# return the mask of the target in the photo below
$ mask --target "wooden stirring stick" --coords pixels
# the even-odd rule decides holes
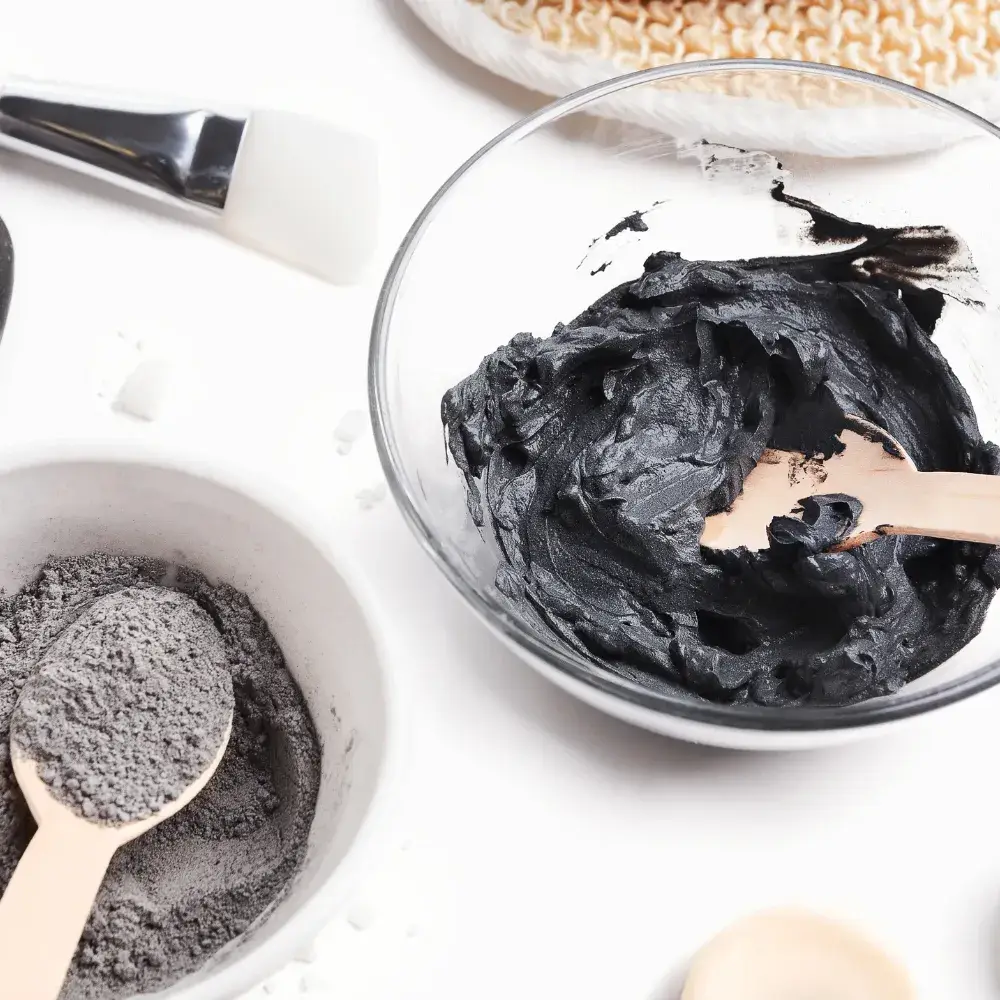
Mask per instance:
[[[744,546],[754,551],[768,548],[767,528],[774,516],[791,514],[804,498],[826,494],[844,494],[860,499],[863,507],[856,529],[833,548],[847,549],[886,534],[911,534],[1000,545],[1000,476],[947,472],[920,472],[899,443],[884,430],[864,420],[851,417],[851,427],[840,434],[845,450],[826,460],[805,457],[801,453],[767,450],[745,481],[743,491],[728,511],[707,518],[700,544],[718,550]]]
[[[113,855],[120,847],[177,813],[195,798],[210,780],[225,754],[232,728],[231,716],[219,750],[202,775],[179,796],[151,817],[120,825],[103,825],[83,818],[53,797],[51,790],[38,776],[37,764],[12,747],[13,771],[39,828],[21,859],[0,902],[0,974],[3,978],[3,996],[18,1000],[57,1000],[81,935]]]

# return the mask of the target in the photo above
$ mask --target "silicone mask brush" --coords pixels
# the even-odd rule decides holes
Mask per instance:
[[[360,279],[374,252],[377,238],[379,198],[379,159],[377,143],[369,136],[320,119],[279,110],[238,112],[136,101],[113,95],[92,95],[64,86],[14,79],[0,87],[0,146],[181,206],[225,237],[330,282],[344,285]]]

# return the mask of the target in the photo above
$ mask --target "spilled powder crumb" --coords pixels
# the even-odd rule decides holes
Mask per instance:
[[[319,955],[317,942],[314,940],[307,945],[296,957],[297,961],[304,964],[311,964],[317,961]]]
[[[167,359],[160,357],[150,357],[141,359],[122,383],[112,404],[112,410],[148,422],[159,419],[168,405],[171,382],[171,366]]]
[[[320,997],[330,997],[334,996],[332,987],[327,977],[319,973],[310,971],[301,977],[298,987],[299,993],[305,995],[312,995]]]
[[[371,510],[383,501],[387,495],[387,486],[384,481],[370,487],[362,489],[357,492],[356,497],[362,510]]]
[[[334,430],[333,435],[336,446],[337,453],[345,457],[350,453],[354,445],[366,431],[368,424],[368,415],[363,410],[353,409],[344,413]]]
[[[98,346],[94,359],[97,398],[113,402],[121,386],[131,372],[142,359],[143,351],[141,343],[136,339],[127,335],[123,330],[117,330]]]
[[[370,928],[374,924],[376,917],[375,910],[371,903],[364,901],[360,901],[351,907],[346,918],[349,925],[357,931],[364,931]]]

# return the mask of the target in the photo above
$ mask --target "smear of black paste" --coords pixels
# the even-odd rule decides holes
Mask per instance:
[[[639,232],[639,233],[648,231],[648,225],[644,220],[644,213],[639,211],[634,211],[616,224],[606,233],[604,239],[607,241],[624,232],[628,231]]]
[[[588,243],[588,253],[577,266],[578,269],[589,263],[588,258],[590,250],[599,243],[609,241],[627,231],[642,233],[649,231],[649,227],[645,220],[646,215],[664,203],[664,200],[657,200],[645,211],[634,211],[618,222],[602,236],[596,236]],[[590,276],[593,277],[610,267],[613,262],[609,260],[604,262],[595,269],[590,271]]]
[[[817,255],[732,261],[689,261],[668,250],[650,255],[642,275],[613,289],[546,339],[519,333],[443,397],[442,414],[451,453],[465,475],[471,514],[495,539],[500,557],[496,583],[501,599],[522,622],[595,664],[648,686],[716,701],[770,705],[845,704],[893,691],[947,659],[977,634],[1000,576],[992,547],[913,537],[884,537],[847,552],[824,551],[851,514],[850,503],[801,522],[800,538],[764,552],[706,550],[698,545],[705,516],[727,509],[766,446],[831,455],[849,413],[888,429],[922,469],[1000,473],[999,449],[982,439],[969,397],[931,338],[950,295],[962,297],[977,276],[961,239],[940,226],[880,228],[846,220],[789,194],[776,182],[771,197],[808,215],[812,238],[833,248]]]

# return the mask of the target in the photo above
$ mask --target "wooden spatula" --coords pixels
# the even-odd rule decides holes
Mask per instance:
[[[918,471],[900,444],[887,431],[859,418],[851,418],[851,426],[839,435],[845,450],[824,461],[798,453],[767,450],[748,476],[742,492],[729,510],[706,519],[701,545],[719,550],[744,546],[754,551],[768,548],[767,528],[773,517],[793,513],[803,498],[824,494],[844,494],[860,499],[863,507],[856,529],[834,548],[847,549],[886,534],[916,534],[963,541],[1000,544],[1000,477],[967,473]]]
[[[57,1000],[83,930],[114,853],[122,846],[177,813],[195,798],[212,777],[225,753],[233,724],[231,717],[217,754],[201,776],[179,796],[151,817],[121,825],[100,825],[83,818],[53,797],[50,787],[39,778],[36,764],[12,747],[13,771],[38,827],[0,901],[0,995],[15,1000]]]

